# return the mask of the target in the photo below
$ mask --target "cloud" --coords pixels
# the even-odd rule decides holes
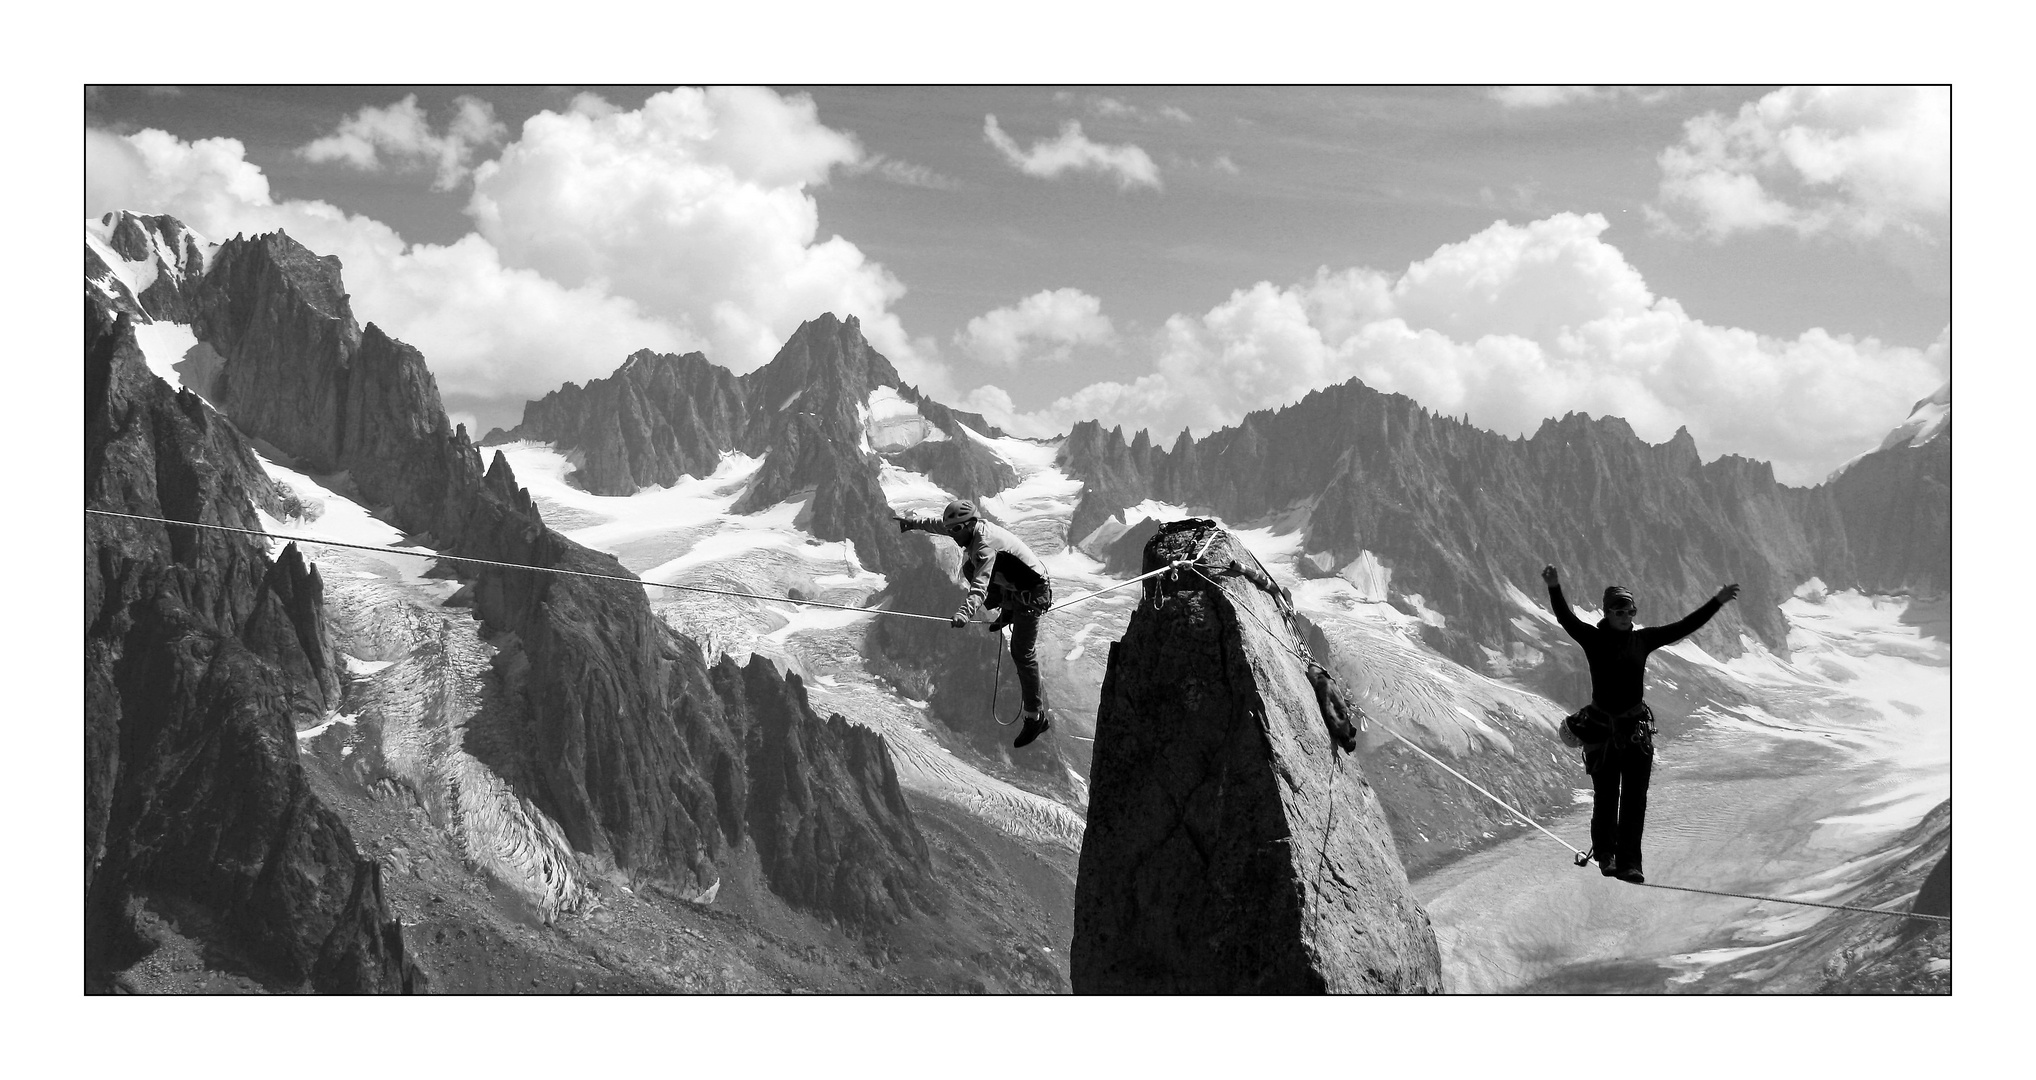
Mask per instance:
[[[1050,179],[1067,172],[1096,172],[1115,176],[1122,191],[1147,186],[1156,191],[1162,188],[1159,172],[1151,157],[1142,149],[1132,144],[1112,145],[1095,143],[1085,136],[1078,121],[1064,121],[1058,139],[1035,141],[1030,150],[1021,150],[1016,141],[1002,130],[993,114],[986,114],[984,127],[985,139],[998,149],[1008,162],[1028,175]]]
[[[1950,187],[1950,95],[1948,87],[1788,87],[1743,105],[1734,117],[1711,112],[1685,122],[1682,141],[1661,152],[1660,206],[1650,208],[1650,217],[1663,231],[1719,239],[1741,232],[1783,228],[1804,236],[1828,234],[1867,240],[1890,232],[1939,244],[1948,238]]]
[[[1673,299],[1654,296],[1636,269],[1601,236],[1608,224],[1600,215],[1561,214],[1520,226],[1499,222],[1394,274],[1363,268],[1318,271],[1313,279],[1280,288],[1262,281],[1200,315],[1174,315],[1145,345],[1154,358],[1152,372],[1133,381],[1096,383],[1030,414],[1009,410],[1004,392],[992,386],[976,392],[971,404],[1011,430],[1039,435],[1087,418],[1151,429],[1161,440],[1186,426],[1198,434],[1238,421],[1248,411],[1291,403],[1314,389],[1356,378],[1381,391],[1405,393],[1428,408],[1510,435],[1530,435],[1545,418],[1574,410],[1624,416],[1644,438],[1660,443],[1687,425],[1704,454],[1735,453],[1772,461],[1784,482],[1812,483],[1880,438],[1949,376],[1949,334],[1923,350],[1812,330],[1790,340],[1705,324],[1688,316]]]
[[[980,362],[1016,368],[1021,361],[1055,363],[1072,360],[1076,346],[1105,345],[1115,337],[1111,320],[1100,313],[1101,300],[1074,288],[1038,292],[1011,306],[999,308],[970,320],[964,330],[954,336],[958,347]]]
[[[239,140],[184,140],[160,131],[87,131],[87,211],[93,215],[120,208],[174,215],[211,240],[281,229],[315,252],[340,257],[356,315],[421,349],[447,400],[493,424],[514,419],[520,404],[570,381],[604,377],[635,350],[703,351],[714,361],[742,372],[766,363],[802,321],[825,311],[860,317],[867,337],[912,381],[938,394],[952,385],[930,341],[910,339],[889,307],[904,291],[896,279],[841,237],[817,239],[817,207],[805,188],[862,155],[852,139],[818,125],[810,100],[755,90],[662,93],[631,112],[584,94],[566,112],[535,115],[496,160],[477,167],[469,210],[478,230],[449,245],[409,245],[388,225],[318,201],[278,200]]]
[[[883,179],[905,186],[948,191],[959,190],[962,186],[960,182],[928,167],[895,159],[882,154],[872,154],[847,165],[846,170],[853,174],[873,174]]]
[[[476,149],[501,142],[508,128],[496,120],[490,103],[465,94],[455,100],[455,115],[443,133],[434,132],[414,93],[387,107],[367,106],[341,121],[334,132],[298,148],[296,154],[312,162],[342,162],[362,171],[380,171],[388,166],[385,157],[397,168],[434,168],[434,190],[451,190],[468,176]]]
[[[741,373],[766,362],[800,322],[823,311],[860,317],[866,335],[908,375],[926,378],[917,352],[890,308],[905,290],[900,282],[841,236],[818,240],[818,206],[807,187],[823,182],[831,169],[863,160],[856,141],[819,123],[812,99],[751,88],[679,89],[652,96],[639,110],[623,111],[585,94],[563,113],[539,112],[497,159],[478,166],[468,212],[507,266],[529,269],[568,287],[591,287],[635,303],[706,343],[708,357]]]

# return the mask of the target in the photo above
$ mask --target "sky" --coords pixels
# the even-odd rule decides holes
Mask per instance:
[[[1770,461],[1782,481],[1809,485],[1869,449],[1950,377],[1950,91],[1947,87],[712,86],[121,86],[85,89],[86,217],[119,208],[173,214],[212,240],[282,228],[314,251],[341,257],[356,316],[423,350],[452,414],[477,433],[519,420],[523,403],[563,384],[609,375],[634,350],[699,351],[739,373],[763,365],[801,322],[827,311],[852,316],[910,383],[1023,435],[1050,436],[1092,417],[1171,444],[1352,378],[1514,437],[1571,411],[1620,416],[1655,443],[1687,426],[1706,460],[1727,452]]]

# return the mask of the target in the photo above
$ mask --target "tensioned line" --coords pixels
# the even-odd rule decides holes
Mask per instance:
[[[99,510],[87,507],[86,513],[107,517],[207,529],[251,536],[268,540],[293,542],[442,560],[460,563],[530,571],[686,591],[747,598],[868,614],[910,618],[947,623],[950,618],[881,608],[868,608],[701,586],[649,580],[645,579],[444,554],[432,551],[386,547],[272,533],[229,526]],[[1132,579],[1069,600],[1048,609],[1048,614],[1165,572],[1179,564],[1173,564]]]

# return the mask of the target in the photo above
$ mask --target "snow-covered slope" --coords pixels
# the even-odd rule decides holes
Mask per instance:
[[[609,552],[646,580],[860,607],[869,604],[888,582],[859,563],[852,541],[817,541],[799,528],[801,504],[792,501],[749,516],[732,512],[758,462],[730,453],[714,475],[624,497],[595,496],[566,482],[572,466],[547,444],[520,442],[500,446],[548,522],[578,543]],[[705,649],[743,659],[760,653],[801,675],[816,711],[838,713],[887,737],[902,786],[962,806],[1019,838],[1076,847],[1083,826],[1076,810],[985,773],[962,759],[943,740],[944,730],[925,715],[925,702],[903,698],[868,668],[860,641],[868,620],[879,616],[753,598],[647,587],[653,607],[671,625],[701,642]],[[923,512],[951,497],[920,475],[887,466],[884,484],[896,510]]]

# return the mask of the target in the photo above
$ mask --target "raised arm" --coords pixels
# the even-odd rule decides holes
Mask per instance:
[[[898,523],[900,532],[918,531],[937,532],[945,534],[943,524],[939,518],[930,519],[907,514],[893,516]]]
[[[1708,622],[1723,606],[1738,595],[1739,587],[1736,583],[1726,586],[1692,613],[1673,623],[1660,626],[1642,628],[1638,633],[1644,644],[1650,648],[1658,648],[1672,643],[1695,632]]]
[[[1581,643],[1591,635],[1592,629],[1577,617],[1566,600],[1560,585],[1558,570],[1551,563],[1542,570],[1542,577],[1549,590],[1551,608],[1559,623],[1570,636]]]

